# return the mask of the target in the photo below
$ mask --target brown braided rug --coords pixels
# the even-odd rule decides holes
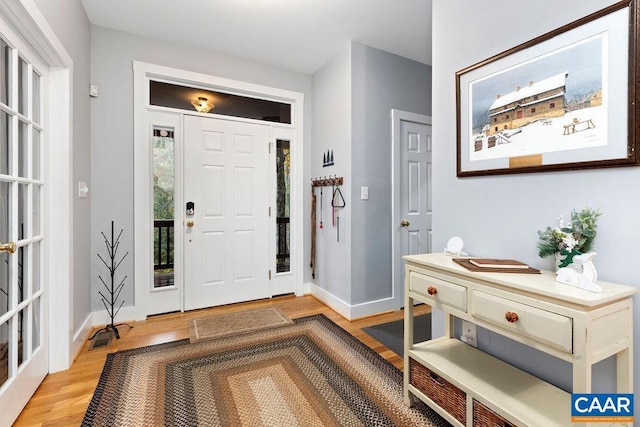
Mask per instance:
[[[411,409],[404,404],[402,394],[402,373],[392,365],[323,315],[316,315],[294,320],[293,324],[267,330],[192,344],[188,339],[109,354],[96,390],[83,420],[82,426],[341,426],[443,426],[448,424],[421,402]]]

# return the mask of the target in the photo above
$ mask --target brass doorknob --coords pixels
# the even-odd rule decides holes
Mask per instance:
[[[403,227],[407,227],[411,224],[406,220],[402,220],[401,222],[401,226]]]
[[[11,254],[15,253],[17,249],[17,246],[15,242],[7,242],[9,243],[1,244],[0,245],[0,252],[7,252]]]
[[[186,221],[186,225],[188,228],[192,228],[194,225],[194,221],[190,219]]]

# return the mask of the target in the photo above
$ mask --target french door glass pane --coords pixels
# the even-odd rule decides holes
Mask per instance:
[[[41,122],[41,76],[34,72],[33,71],[32,82],[32,118],[34,122],[40,124]]]
[[[18,131],[18,176],[23,177],[27,177],[28,169],[28,125],[23,122],[19,122]]]
[[[12,294],[10,284],[11,263],[7,251],[0,253],[0,317],[9,311],[10,298]],[[9,226],[10,200],[10,191],[11,185],[6,182],[0,182],[0,242],[4,243],[8,242],[10,237],[9,232]]]
[[[41,322],[40,303],[41,299],[38,298],[34,300],[32,307],[32,350],[35,351],[40,345],[40,334],[41,328],[40,324]]]
[[[41,231],[41,214],[40,210],[41,202],[41,186],[34,184],[33,187],[33,200],[32,211],[33,215],[32,230],[33,230],[32,235],[34,237],[40,235]]]
[[[32,284],[33,288],[32,293],[34,294],[41,289],[41,272],[40,268],[41,264],[41,259],[40,241],[35,242],[31,245],[32,255]]]
[[[276,145],[276,179],[277,183],[276,218],[277,227],[276,229],[277,249],[276,272],[290,272],[290,170],[290,145],[289,141],[277,140]]]
[[[25,361],[26,352],[25,343],[27,337],[26,318],[26,310],[24,309],[19,311],[17,316],[18,326],[18,367]]]
[[[33,179],[37,180],[41,179],[40,167],[41,157],[41,132],[36,129],[33,129],[32,138],[32,150],[33,172]]]
[[[9,376],[9,359],[11,344],[12,340],[10,340],[10,331],[9,322],[6,322],[0,325],[0,387],[8,380]]]
[[[10,120],[9,115],[2,111],[0,111],[0,174],[9,174],[10,158]]]
[[[18,303],[20,303],[27,299],[28,295],[28,289],[27,289],[29,274],[29,251],[30,245],[24,246],[18,248],[17,252],[18,258]]]
[[[11,50],[4,40],[0,39],[0,53],[1,57],[0,64],[0,103],[7,105],[9,104],[10,94],[10,72],[11,54]]]
[[[154,288],[174,285],[174,187],[175,181],[174,176],[175,172],[174,159],[174,129],[156,128],[153,131],[152,145],[153,159],[154,207]]]
[[[27,63],[21,58],[19,58],[18,63],[18,112],[26,116],[27,116],[28,110],[28,92],[27,94],[29,77]]]
[[[28,230],[27,226],[29,218],[28,206],[27,202],[28,192],[28,184],[19,184],[18,191],[18,238],[21,239],[29,238],[32,237],[28,234]]]

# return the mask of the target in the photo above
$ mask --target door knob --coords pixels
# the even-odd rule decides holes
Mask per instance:
[[[402,220],[401,222],[401,226],[403,227],[407,227],[411,224],[406,220]]]
[[[11,254],[12,254],[16,252],[17,246],[15,242],[7,242],[9,243],[1,244],[0,245],[0,252],[7,252]]]
[[[188,228],[192,228],[194,225],[194,221],[190,219],[186,221],[186,225]]]

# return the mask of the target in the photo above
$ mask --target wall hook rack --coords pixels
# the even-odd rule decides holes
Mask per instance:
[[[312,179],[312,187],[327,186],[338,186],[343,185],[344,178],[335,176],[331,177],[332,176],[326,176],[324,177],[317,177]]]

